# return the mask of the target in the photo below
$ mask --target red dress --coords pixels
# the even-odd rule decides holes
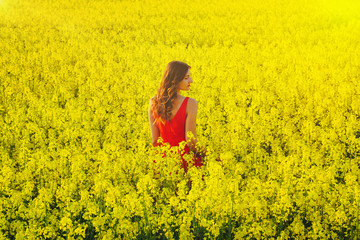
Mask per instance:
[[[169,121],[166,121],[164,125],[160,121],[156,122],[160,132],[161,139],[162,138],[164,143],[168,143],[172,146],[179,146],[179,142],[186,141],[185,134],[185,124],[187,115],[186,114],[186,108],[189,97],[186,97],[183,101],[179,109],[173,118]],[[184,154],[190,154],[190,149],[186,144],[185,146],[184,151],[181,155],[182,162],[181,166],[187,173],[188,167],[188,162],[183,158]],[[200,157],[196,157],[194,160],[194,165],[199,167],[203,165]],[[154,116],[155,120],[156,118],[155,114]]]

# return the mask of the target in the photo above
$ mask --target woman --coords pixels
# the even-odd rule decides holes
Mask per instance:
[[[195,148],[197,141],[198,143],[196,132],[196,118],[198,105],[195,99],[180,95],[180,90],[188,91],[193,80],[190,76],[190,66],[185,63],[178,61],[172,61],[167,66],[157,93],[150,101],[148,113],[149,117],[151,132],[153,146],[159,146],[158,138],[161,137],[164,143],[168,143],[172,146],[178,146],[180,142],[189,140],[187,135],[188,131],[192,133],[194,137],[185,145],[185,152],[181,155],[182,161],[182,166],[186,173],[188,168],[188,162],[184,160],[183,155],[191,152],[195,153],[195,165],[199,167],[202,166],[202,160],[205,156],[206,152],[205,148],[199,150]]]

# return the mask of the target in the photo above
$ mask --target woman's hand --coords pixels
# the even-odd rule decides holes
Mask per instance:
[[[195,154],[197,157],[201,157],[203,159],[206,157],[207,153],[207,149],[205,147],[201,146],[200,149],[195,150]]]

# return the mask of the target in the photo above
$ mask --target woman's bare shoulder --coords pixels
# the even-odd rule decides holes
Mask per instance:
[[[189,96],[188,103],[190,104],[197,105],[197,101],[193,98],[190,98]]]
[[[149,104],[149,108],[152,109],[154,100],[155,98],[155,96],[151,97]]]
[[[197,109],[198,103],[194,98],[190,98],[189,96],[187,107],[187,110],[192,111],[196,111]]]

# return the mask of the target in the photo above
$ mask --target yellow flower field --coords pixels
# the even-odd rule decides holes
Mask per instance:
[[[336,1],[332,0],[256,0],[192,1],[132,0],[0,0],[0,239],[360,239],[360,39],[360,4],[353,0]],[[160,157],[165,148],[152,148],[147,111],[150,98],[155,94],[167,63],[174,60],[183,61],[190,65],[193,80],[192,89],[182,94],[198,100],[197,134],[201,145],[206,146],[210,153],[201,169],[190,167],[188,174],[178,167],[179,156],[175,154]],[[215,161],[219,153],[222,161]]]

